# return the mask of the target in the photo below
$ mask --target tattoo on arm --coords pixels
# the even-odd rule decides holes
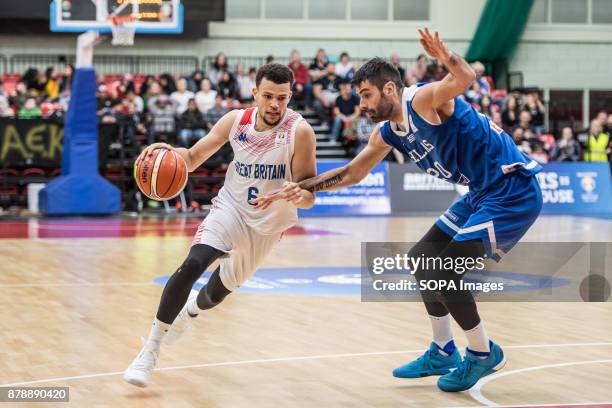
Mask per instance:
[[[341,182],[342,180],[342,176],[343,175],[339,174],[327,180],[324,180],[318,183],[312,187],[311,191],[313,192],[320,191],[335,185]]]
[[[451,56],[448,62],[449,67],[450,66],[454,66],[457,65],[458,61],[458,58],[456,54],[451,52]]]
[[[336,169],[327,173],[332,173],[330,174],[325,173],[321,175],[305,180],[299,183],[300,188],[313,192],[324,191],[339,184],[343,182],[344,178],[344,169]]]

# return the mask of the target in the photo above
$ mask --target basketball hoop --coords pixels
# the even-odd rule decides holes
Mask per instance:
[[[111,23],[112,35],[112,40],[111,44],[115,46],[130,46],[134,44],[135,29],[135,25],[131,24],[137,19],[131,15],[127,15],[125,16],[110,16],[109,18]]]

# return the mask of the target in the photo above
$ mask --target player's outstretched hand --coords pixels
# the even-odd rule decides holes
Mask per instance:
[[[170,145],[166,143],[153,143],[145,148],[141,153],[136,160],[136,163],[138,163],[142,160],[147,156],[152,154],[155,149],[164,148],[170,150],[174,150],[174,148]]]
[[[422,46],[429,56],[436,59],[442,63],[442,64],[446,64],[451,58],[452,54],[441,39],[437,31],[432,35],[427,27],[423,29],[417,29],[421,37],[420,42]]]
[[[281,200],[285,200],[297,206],[303,199],[302,190],[297,183],[291,182],[285,182],[284,187],[281,189],[274,191],[250,201],[250,204],[254,205],[262,210],[268,208],[274,201]]]

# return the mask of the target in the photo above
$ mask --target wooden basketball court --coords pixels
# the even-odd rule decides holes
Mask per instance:
[[[293,406],[460,407],[490,405],[521,406],[612,406],[612,303],[484,303],[479,307],[491,336],[504,347],[509,362],[502,371],[486,378],[469,392],[446,394],[436,389],[435,378],[400,380],[391,376],[392,369],[416,357],[430,342],[430,325],[421,303],[364,303],[355,295],[292,293],[235,293],[219,307],[201,314],[193,330],[173,346],[162,348],[161,367],[146,390],[122,382],[121,374],[142,346],[140,337],[147,335],[163,287],[153,280],[172,273],[185,256],[199,219],[144,220],[88,220],[31,221],[0,222],[0,291],[0,328],[0,385],[70,386],[70,405],[82,407],[252,407]],[[424,233],[434,220],[434,216],[393,218],[374,217],[301,219],[300,224],[284,237],[266,263],[268,269],[357,267],[360,260],[360,241],[414,241]],[[612,220],[575,217],[542,216],[525,239],[533,241],[611,241]],[[255,281],[261,289],[275,284],[263,279]],[[457,342],[464,348],[464,339],[457,327]],[[295,284],[303,281],[286,279],[282,282]]]

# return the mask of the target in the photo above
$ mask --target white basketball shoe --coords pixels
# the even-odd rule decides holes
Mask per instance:
[[[139,354],[125,371],[123,377],[126,382],[139,387],[147,387],[153,371],[156,367],[159,359],[159,350],[151,347],[145,344]]]
[[[164,337],[163,342],[168,345],[172,345],[187,331],[192,329],[192,324],[193,320],[197,315],[193,316],[188,313],[187,307],[189,303],[197,298],[199,291],[191,290],[190,294],[187,301],[173,322],[168,331]]]

